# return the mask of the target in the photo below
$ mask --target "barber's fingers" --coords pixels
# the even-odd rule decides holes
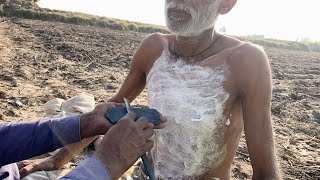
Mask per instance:
[[[166,124],[164,123],[160,123],[159,125],[155,126],[154,125],[154,129],[161,129],[165,128]]]
[[[148,119],[146,117],[143,117],[139,118],[136,122],[138,126],[139,127],[143,129],[147,128],[151,126]]]
[[[144,149],[144,153],[149,151],[153,148],[154,144],[155,143],[151,140],[147,140],[149,141],[146,141],[146,143],[144,147],[146,147]]]
[[[128,120],[133,120],[133,121],[137,118],[137,114],[133,112],[128,112],[125,116],[120,119],[126,120],[130,119]]]
[[[155,143],[151,140],[147,140],[143,145],[144,146],[140,146],[139,149],[139,154],[138,156],[140,157],[151,150],[153,148],[154,144]]]
[[[150,127],[143,130],[144,141],[145,140],[146,141],[150,139],[154,134],[154,130],[153,127]]]

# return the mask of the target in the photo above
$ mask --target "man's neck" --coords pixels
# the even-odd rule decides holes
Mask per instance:
[[[192,36],[188,37],[184,36],[180,36],[176,35],[176,40],[174,46],[174,52],[177,56],[182,57],[193,57],[199,55],[203,52],[205,51],[212,46],[214,42],[217,37],[214,37],[217,35],[214,30],[213,28],[210,29],[205,31],[199,35],[197,36]]]

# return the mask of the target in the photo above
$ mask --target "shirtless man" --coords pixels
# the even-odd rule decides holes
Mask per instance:
[[[165,129],[155,133],[155,146],[152,152],[153,164],[156,177],[163,179],[230,179],[231,165],[237,149],[241,133],[244,129],[246,140],[253,169],[253,179],[261,180],[266,179],[281,179],[275,154],[270,112],[271,96],[271,79],[269,63],[266,55],[262,48],[249,43],[242,42],[234,38],[218,34],[214,30],[215,23],[219,15],[227,14],[236,5],[236,0],[166,0],[165,10],[167,27],[173,34],[169,35],[157,34],[150,35],[145,38],[135,53],[128,76],[118,92],[110,101],[117,102],[122,102],[123,97],[127,97],[131,101],[137,97],[146,85],[148,92],[149,106],[156,109],[169,119]]]

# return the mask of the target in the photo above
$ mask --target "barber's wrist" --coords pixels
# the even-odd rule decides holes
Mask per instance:
[[[85,138],[86,138],[99,135],[104,135],[108,130],[108,129],[112,127],[112,124],[104,117],[100,115],[100,117],[95,111],[91,111],[93,112],[86,113],[80,116],[80,135],[82,139]]]
[[[84,113],[86,114],[82,114],[79,118],[80,118],[80,135],[82,139],[97,135],[99,134],[95,134],[94,127],[94,122],[93,124],[94,119],[94,115],[90,113]]]
[[[103,153],[97,151],[92,154],[92,156],[101,161],[107,170],[109,174],[112,178],[113,179],[117,179],[121,176],[122,172],[121,170],[122,168],[118,166],[118,164],[120,160],[118,159],[113,158],[113,156],[111,155],[106,155],[105,152]]]

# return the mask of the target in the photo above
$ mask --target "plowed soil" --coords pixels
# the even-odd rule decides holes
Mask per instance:
[[[30,20],[0,18],[0,121],[17,121],[36,119],[44,116],[43,104],[51,99],[59,97],[65,99],[75,96],[82,92],[86,92],[94,95],[97,102],[107,99],[115,93],[123,81],[129,69],[131,59],[135,50],[141,41],[147,34],[131,32],[125,32],[99,28]],[[284,179],[320,179],[320,68],[320,53],[292,51],[265,47],[273,72],[273,91],[272,110],[274,133],[277,150],[278,160],[281,165]],[[242,138],[233,166],[232,175],[234,179],[250,179],[252,171],[244,137]],[[148,105],[145,90],[132,104]]]

